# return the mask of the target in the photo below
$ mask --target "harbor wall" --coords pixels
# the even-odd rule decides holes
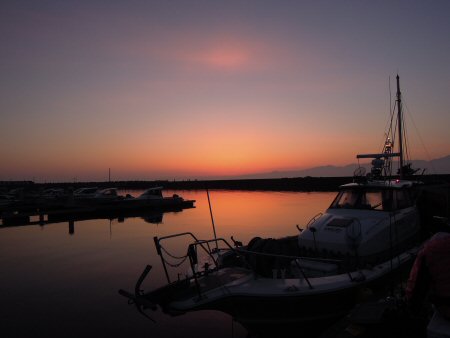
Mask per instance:
[[[144,189],[157,186],[161,186],[167,190],[196,190],[213,189],[236,190],[252,190],[275,191],[298,191],[302,192],[315,191],[337,191],[340,185],[353,182],[355,177],[311,177],[306,177],[289,178],[271,179],[245,179],[223,180],[162,180],[146,181],[142,180],[89,182],[62,182],[36,183],[28,181],[0,181],[0,188],[7,189],[11,189],[17,187],[22,187],[26,189],[44,189],[57,187],[61,188],[74,189],[82,187],[94,186],[99,188],[114,187],[122,189]],[[448,175],[432,175],[414,176],[415,180],[421,181],[427,184],[450,184],[450,174]]]

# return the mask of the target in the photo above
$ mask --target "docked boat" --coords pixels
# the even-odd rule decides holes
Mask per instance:
[[[187,200],[176,194],[171,195],[173,196],[163,196],[163,187],[158,186],[146,189],[143,193],[135,197],[129,194],[123,195],[120,194],[117,188],[110,188],[98,189],[97,187],[81,188],[73,192],[74,198],[77,205],[86,206],[93,208],[101,209],[116,208],[128,210],[145,209],[172,210],[179,210],[187,208],[193,208],[195,201],[193,200]]]
[[[129,194],[124,195],[120,194],[117,188],[110,188],[98,189],[94,187],[81,189],[74,194],[75,204],[81,206],[92,208],[96,211],[101,211],[117,209],[118,210],[148,210],[171,211],[176,211],[194,207],[195,200],[187,200],[176,194],[169,196],[163,196],[163,187],[158,186],[147,189],[143,193],[136,197]]]
[[[163,198],[163,194],[162,193],[163,187],[153,187],[146,190],[136,198],[139,200],[159,200]]]
[[[73,191],[73,196],[75,200],[91,199],[95,197],[99,189],[98,187],[81,187],[83,188],[79,188]]]
[[[103,189],[97,190],[93,196],[92,200],[97,203],[108,203],[121,200],[125,197],[119,195],[118,193],[118,189],[116,188],[107,188]]]
[[[177,194],[173,194],[172,196],[164,196],[162,192],[164,187],[158,186],[146,189],[143,193],[136,197],[128,195],[125,198],[120,204],[125,207],[137,207],[161,209],[162,210],[167,209],[186,208],[190,208],[194,207],[194,200],[187,200]]]
[[[298,235],[276,239],[255,237],[245,245],[234,239],[230,242],[223,238],[200,240],[193,234],[188,232],[154,239],[157,252],[161,258],[167,281],[166,285],[148,292],[141,291],[141,285],[151,269],[148,265],[137,281],[134,294],[123,290],[118,291],[133,301],[140,311],[159,308],[167,314],[176,315],[199,310],[218,310],[230,314],[233,318],[248,328],[270,323],[283,324],[295,323],[312,324],[330,322],[346,314],[360,299],[361,294],[380,294],[389,289],[396,275],[403,272],[408,272],[423,239],[417,202],[420,195],[421,182],[406,177],[411,173],[403,155],[401,92],[397,76],[397,97],[396,104],[398,132],[398,145],[391,127],[381,153],[357,155],[358,158],[372,158],[372,169],[367,175],[362,168],[355,172],[354,182],[341,186],[334,200],[324,213],[314,216],[304,228],[298,227]],[[167,256],[175,257],[166,247],[167,241],[188,237],[192,239],[186,250],[186,256],[178,258],[188,261],[190,273],[182,278],[179,273],[175,279],[169,270]],[[399,158],[399,171],[394,173],[394,158]],[[399,147],[399,151],[394,151],[394,145]]]

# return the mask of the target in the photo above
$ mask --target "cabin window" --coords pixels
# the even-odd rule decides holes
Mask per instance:
[[[375,190],[350,189],[346,190],[342,190],[338,195],[330,207],[333,208],[358,209],[368,210],[387,211],[392,210],[392,191],[386,190]]]
[[[373,191],[369,191],[364,193],[366,194],[362,194],[362,205],[369,209],[378,210],[383,210],[383,202],[382,204],[383,199],[382,196],[381,191],[377,191],[371,192]]]
[[[349,208],[355,205],[358,198],[358,193],[357,195],[356,191],[350,190],[346,190],[348,191],[341,191],[333,204],[333,207],[338,208]]]

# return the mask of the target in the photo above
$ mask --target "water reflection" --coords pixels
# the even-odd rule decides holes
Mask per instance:
[[[0,227],[28,226],[37,225],[43,227],[50,224],[63,223],[68,223],[68,232],[71,236],[75,234],[75,224],[83,221],[96,220],[109,220],[110,224],[113,222],[124,223],[127,218],[141,218],[144,222],[152,224],[159,224],[163,223],[163,218],[164,212],[160,211],[140,211],[118,212],[105,212],[99,213],[87,212],[85,213],[81,212],[72,214],[50,215],[45,215],[48,217],[31,217],[23,222],[8,224],[8,223],[0,225]]]
[[[188,208],[195,208],[195,200],[187,200],[176,194],[169,196],[163,196],[161,187],[143,190],[130,191],[111,188],[101,190],[93,197],[74,197],[74,194],[55,195],[49,200],[40,196],[31,198],[20,198],[9,204],[0,206],[0,227],[34,225],[38,224],[42,226],[51,223],[69,222],[69,233],[74,234],[74,221],[97,219],[117,219],[121,223],[125,218],[136,217],[141,217],[149,223],[162,222],[162,212],[179,212]]]
[[[29,337],[39,335],[47,337],[75,337],[86,336],[109,337],[190,337],[246,337],[247,331],[229,316],[219,312],[203,311],[176,317],[169,317],[159,312],[154,313],[155,324],[141,316],[117,292],[119,288],[133,289],[136,279],[147,264],[153,265],[151,276],[142,287],[146,289],[152,289],[165,283],[165,275],[154,247],[153,236],[161,237],[180,232],[191,231],[199,238],[205,239],[213,237],[206,191],[183,191],[179,194],[186,198],[196,200],[196,208],[165,213],[159,222],[149,224],[140,216],[109,219],[78,220],[68,227],[60,223],[47,223],[44,227],[37,225],[22,227],[0,228],[0,267],[2,274],[0,281],[0,298],[3,304],[0,308],[1,334],[6,337]],[[229,240],[231,236],[245,243],[255,236],[268,237],[278,237],[297,233],[296,224],[303,227],[312,216],[328,207],[335,193],[295,193],[210,191],[211,204],[218,236]],[[169,248],[174,254],[185,255],[186,244],[181,242]]]

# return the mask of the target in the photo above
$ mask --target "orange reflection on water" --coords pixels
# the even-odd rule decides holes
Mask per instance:
[[[318,193],[276,192],[234,191],[222,191],[214,190],[209,192],[211,205],[217,236],[229,240],[231,236],[245,243],[255,236],[276,238],[299,233],[296,226],[305,227],[306,223],[316,214],[325,210],[333,200],[335,193],[324,192]],[[200,234],[202,238],[213,237],[212,225],[206,191],[182,192],[181,195],[185,198],[196,199],[195,219],[191,219],[188,210],[183,211],[183,221],[188,223],[187,228]],[[171,216],[167,214],[166,221]]]

